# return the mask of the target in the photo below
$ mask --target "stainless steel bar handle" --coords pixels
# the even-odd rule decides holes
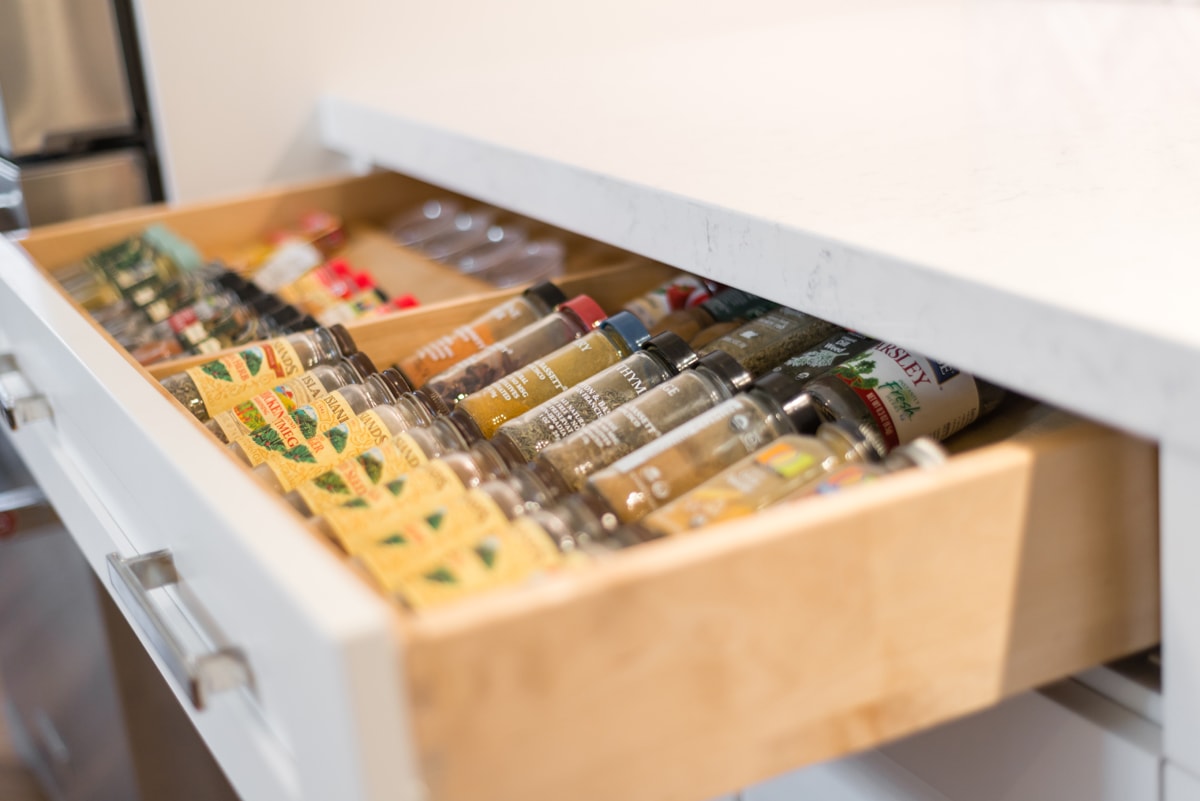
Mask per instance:
[[[109,575],[114,589],[196,709],[203,710],[210,694],[252,684],[252,676],[244,655],[238,648],[220,647],[208,653],[190,654],[162,616],[149,596],[149,590],[180,583],[171,551],[162,550],[127,558],[114,553],[107,555]]]
[[[0,411],[10,429],[15,431],[21,426],[40,420],[53,418],[52,411],[47,399],[34,391],[20,371],[12,354],[0,353]]]

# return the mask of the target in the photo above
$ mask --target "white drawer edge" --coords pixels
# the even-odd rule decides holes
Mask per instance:
[[[0,280],[103,385],[110,398],[146,433],[147,447],[179,474],[220,518],[222,530],[210,533],[229,548],[230,558],[252,559],[275,589],[283,593],[326,640],[339,644],[339,657],[295,666],[311,687],[305,718],[329,721],[326,731],[309,733],[315,740],[296,750],[297,769],[309,779],[333,772],[342,778],[337,795],[347,799],[396,799],[398,788],[413,788],[401,797],[415,798],[418,787],[391,610],[353,575],[336,563],[300,524],[241,471],[233,470],[224,455],[90,326],[13,244],[3,240],[0,244]],[[51,406],[79,408],[84,399],[70,396],[74,389],[55,385],[55,366],[36,355],[50,344],[37,341],[38,332],[19,329],[5,331],[5,347],[13,349],[31,383],[50,398]],[[78,420],[62,419],[38,425],[69,433]],[[107,584],[94,542],[88,553],[89,562]],[[120,508],[114,508],[110,517],[125,529]],[[129,531],[125,542],[139,542],[139,532]],[[19,431],[16,441],[32,439]],[[70,449],[84,447],[72,439]],[[202,714],[192,718],[202,727]]]

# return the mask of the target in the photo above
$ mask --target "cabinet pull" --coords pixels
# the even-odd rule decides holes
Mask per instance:
[[[9,428],[14,431],[23,425],[52,417],[52,411],[48,401],[44,396],[35,392],[19,369],[14,356],[8,353],[0,353],[0,409]]]
[[[207,653],[190,654],[149,597],[149,590],[181,583],[170,550],[161,550],[126,558],[117,553],[107,555],[108,571],[114,589],[196,709],[203,710],[210,694],[252,684],[252,676],[244,655],[238,648],[220,647]],[[211,642],[220,638],[209,636]]]

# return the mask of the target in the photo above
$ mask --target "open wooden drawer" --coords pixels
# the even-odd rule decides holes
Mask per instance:
[[[413,616],[382,597],[280,499],[269,494],[53,287],[53,279],[14,249],[0,243],[0,346],[14,353],[26,383],[47,398],[54,418],[23,425],[12,437],[95,568],[108,583],[107,557],[171,549],[181,584],[150,593],[163,623],[189,654],[218,649],[243,658],[253,680],[247,687],[213,695],[191,717],[238,790],[248,799],[432,799],[460,801],[555,798],[700,801],[804,764],[858,750],[978,709],[1008,695],[1151,644],[1158,639],[1156,459],[1150,444],[1019,401],[957,443],[968,450],[937,469],[898,475],[864,489],[672,540],[632,548],[589,570]],[[361,347],[383,365],[497,301],[495,295],[432,306],[355,329]],[[643,266],[570,283],[612,306],[660,281],[662,273]],[[68,232],[43,231],[25,245],[49,271],[81,254]],[[165,670],[152,636],[142,637]]]

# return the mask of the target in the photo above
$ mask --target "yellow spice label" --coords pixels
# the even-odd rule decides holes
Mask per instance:
[[[264,462],[275,476],[284,491],[289,491],[336,466],[342,460],[359,454],[390,439],[391,434],[385,422],[374,408],[365,412],[296,445],[280,450],[274,448]]]
[[[492,533],[450,549],[434,559],[418,564],[406,575],[396,577],[390,588],[413,608],[426,608],[440,605],[500,587],[519,584],[542,572],[561,567],[565,562],[554,542],[538,525],[528,518],[519,518],[511,524]]]
[[[443,553],[470,540],[482,537],[508,525],[508,518],[496,503],[486,494],[478,490],[470,490],[463,495],[433,509],[422,517],[399,526],[374,546],[359,553],[358,558],[363,565],[381,584],[390,589],[396,578],[405,574],[413,566],[438,557]]]
[[[323,514],[328,529],[334,540],[349,553],[353,554],[375,547],[405,524],[418,519],[466,492],[466,488],[451,468],[443,462],[435,460],[385,482],[357,498],[326,510]]]
[[[320,380],[309,371],[296,377],[287,383],[278,385],[251,398],[226,411],[212,417],[218,424],[227,442],[231,442],[256,430],[279,420],[292,412],[298,407],[328,394]]]
[[[237,440],[253,467],[267,460],[275,453],[283,452],[355,418],[354,410],[341,392],[336,391],[312,403],[297,407],[265,426],[259,428]]]
[[[426,454],[406,432],[357,456],[341,461],[332,469],[297,487],[297,491],[304,499],[313,515],[320,515],[337,508],[354,498],[363,496],[391,481],[428,462]]]
[[[230,409],[238,403],[274,386],[280,379],[306,372],[294,347],[285,339],[280,338],[263,342],[189,369],[187,374],[195,384],[210,416]]]

